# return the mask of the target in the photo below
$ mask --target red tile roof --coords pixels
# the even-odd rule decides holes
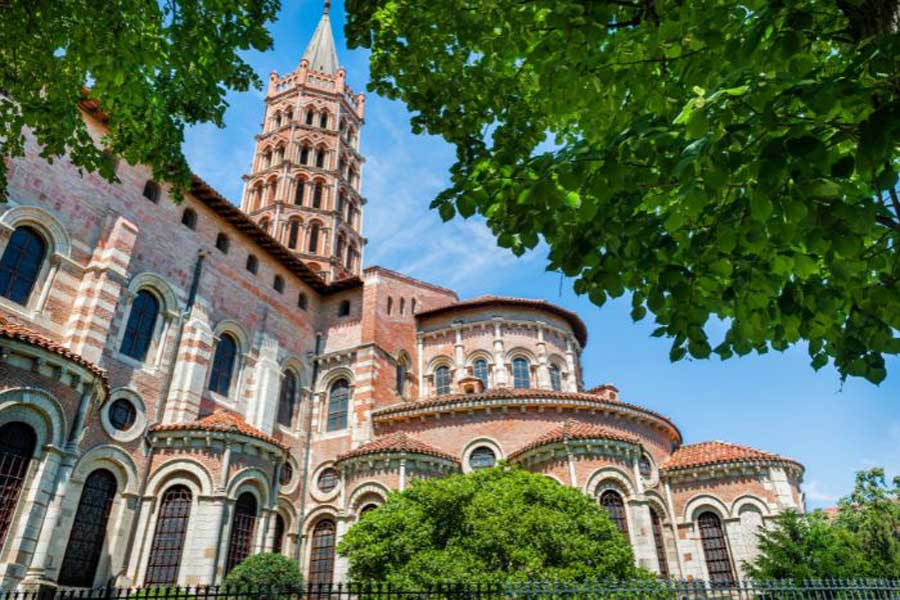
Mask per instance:
[[[236,433],[260,440],[286,450],[285,446],[278,440],[251,426],[240,416],[228,411],[220,409],[207,416],[194,421],[180,423],[156,425],[151,428],[151,432],[184,431],[192,431],[196,430],[213,432]]]
[[[483,401],[529,399],[544,399],[565,401],[576,402],[583,406],[585,402],[593,405],[614,408],[619,408],[639,412],[661,422],[671,429],[675,443],[681,443],[682,437],[679,429],[669,418],[643,407],[614,400],[609,400],[595,394],[580,392],[567,392],[537,389],[494,388],[477,394],[455,394],[432,397],[424,400],[398,403],[374,410],[371,415],[376,418],[386,417],[405,412],[446,406],[463,405]]]
[[[578,315],[571,311],[542,300],[523,298],[486,295],[419,312],[416,316],[419,319],[431,317],[459,310],[492,306],[513,306],[540,309],[554,314],[567,321],[572,328],[579,343],[583,348],[587,342],[587,330],[585,325]]]
[[[572,419],[568,419],[561,425],[545,433],[526,445],[511,453],[508,458],[513,460],[529,451],[545,445],[572,440],[609,440],[639,445],[639,440],[634,436],[616,431],[597,425],[583,422]]]
[[[389,435],[377,438],[353,450],[338,455],[337,461],[345,460],[356,457],[386,453],[403,453],[433,456],[458,463],[460,459],[413,438],[402,432],[398,432]]]
[[[801,464],[791,459],[772,453],[761,451],[750,447],[719,441],[709,441],[682,446],[675,451],[663,464],[661,468],[665,471],[674,471],[723,464],[748,463],[776,463],[793,465],[802,468]]]
[[[80,355],[70,350],[65,346],[25,326],[10,321],[4,317],[0,317],[0,337],[22,342],[39,347],[50,352],[58,355],[72,362],[85,368],[102,380],[104,386],[108,386],[106,372],[95,364],[87,360]]]

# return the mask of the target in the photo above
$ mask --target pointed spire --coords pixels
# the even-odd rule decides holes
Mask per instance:
[[[325,0],[323,14],[313,35],[302,57],[309,62],[309,70],[323,72],[329,75],[336,75],[339,68],[338,60],[329,17],[330,7],[330,0]]]

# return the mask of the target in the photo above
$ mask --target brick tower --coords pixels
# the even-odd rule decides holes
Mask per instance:
[[[272,71],[267,91],[262,132],[256,136],[256,147],[250,173],[246,176],[241,209],[269,233],[321,275],[328,282],[359,274],[365,240],[362,235],[362,210],[365,200],[360,194],[360,174],[364,159],[359,152],[359,135],[364,115],[364,95],[353,93],[347,85],[345,70],[339,66],[329,16],[330,1],[326,0],[323,14],[296,70],[282,77]]]

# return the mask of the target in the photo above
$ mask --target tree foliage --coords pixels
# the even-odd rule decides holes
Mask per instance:
[[[0,22],[0,157],[7,159],[23,155],[26,128],[34,134],[41,147],[41,156],[49,160],[66,155],[76,165],[115,181],[113,156],[120,156],[132,163],[152,166],[155,180],[172,182],[177,196],[189,185],[190,171],[181,150],[185,126],[202,122],[223,123],[226,91],[262,86],[258,77],[238,54],[239,50],[266,50],[273,43],[264,25],[275,18],[280,0],[121,0],[100,4],[83,0],[14,0],[3,2]],[[90,136],[77,107],[86,94],[99,101],[109,120],[109,131],[98,148]],[[0,168],[0,197],[6,198],[6,172]]]
[[[856,578],[861,577],[900,578],[900,478],[895,479],[892,486],[886,484],[883,469],[858,472],[854,492],[840,501],[837,515],[830,519],[821,510],[806,514],[789,511],[779,514],[769,529],[759,532],[759,555],[747,568],[751,577],[763,579],[776,578],[808,579],[813,578]]]
[[[804,340],[816,370],[832,360],[840,373],[879,382],[886,376],[884,357],[900,353],[900,200],[896,189],[900,142],[900,45],[898,0],[451,0],[347,0],[349,43],[371,49],[371,91],[404,101],[413,112],[412,131],[438,134],[457,148],[451,183],[432,203],[444,219],[482,214],[502,245],[519,254],[545,240],[550,249],[548,268],[575,277],[574,288],[597,305],[630,291],[635,321],[651,312],[658,325],[653,335],[672,337],[671,360],[782,350]],[[722,339],[710,339],[709,318],[725,319],[727,332]]]
[[[296,561],[277,553],[263,553],[250,556],[241,562],[231,570],[225,578],[224,583],[225,588],[247,589],[256,588],[300,589],[303,584],[303,578]]]
[[[417,481],[410,489],[390,495],[384,505],[366,514],[347,533],[338,546],[338,552],[349,558],[351,579],[359,581],[384,581],[399,585],[416,586],[452,581],[493,583],[536,580],[583,580],[612,577],[626,579],[641,575],[634,565],[630,546],[596,502],[582,492],[562,485],[542,475],[498,467],[469,474]]]

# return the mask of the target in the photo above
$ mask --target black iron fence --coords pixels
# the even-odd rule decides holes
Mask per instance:
[[[787,580],[743,581],[730,584],[712,584],[701,581],[648,581],[561,583],[536,582],[500,584],[443,584],[417,588],[399,587],[378,583],[359,583],[324,585],[311,584],[295,588],[228,588],[221,586],[175,587],[167,588],[120,588],[36,590],[0,592],[0,600],[646,600],[768,600],[773,599],[822,600],[900,600],[900,580],[877,580],[869,579],[847,580],[822,580],[796,581]]]

